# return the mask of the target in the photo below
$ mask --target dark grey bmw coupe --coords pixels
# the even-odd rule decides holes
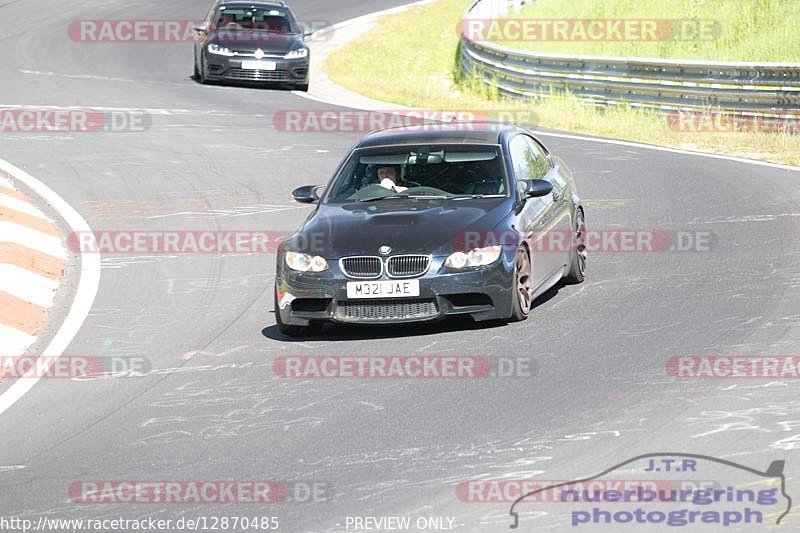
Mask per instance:
[[[318,205],[299,231],[281,243],[278,250],[275,292],[275,314],[280,332],[294,337],[314,333],[322,323],[385,324],[435,320],[454,315],[469,315],[475,320],[522,321],[528,316],[535,298],[559,282],[579,283],[584,280],[586,257],[584,211],[569,169],[528,131],[515,126],[473,125],[449,125],[432,129],[413,127],[376,131],[363,138],[342,161],[327,186],[304,186],[291,193],[296,201]]]

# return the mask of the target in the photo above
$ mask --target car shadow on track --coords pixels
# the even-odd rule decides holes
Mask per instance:
[[[268,339],[293,343],[313,341],[344,341],[412,337],[462,331],[517,327],[523,325],[508,323],[497,320],[482,322],[476,322],[469,317],[451,317],[443,320],[434,322],[384,325],[363,325],[325,324],[320,334],[299,338],[290,337],[282,334],[276,325],[268,326],[261,331],[262,335]],[[563,286],[559,284],[541,295],[533,302],[532,313],[538,307],[555,297]],[[527,320],[536,320],[533,315]]]

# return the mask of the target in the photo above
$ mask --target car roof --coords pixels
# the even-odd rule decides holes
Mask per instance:
[[[523,132],[522,128],[512,125],[485,122],[487,123],[456,123],[439,126],[434,124],[431,128],[419,126],[405,126],[374,131],[365,136],[358,144],[357,148],[410,144],[499,144],[502,138],[512,133]]]

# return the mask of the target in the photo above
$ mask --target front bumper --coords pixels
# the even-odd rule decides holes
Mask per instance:
[[[490,266],[456,272],[443,269],[444,257],[434,257],[426,274],[417,278],[420,283],[420,296],[411,298],[373,299],[348,299],[346,283],[359,280],[348,278],[339,268],[338,261],[328,260],[330,271],[319,274],[298,273],[287,268],[283,262],[283,255],[279,254],[276,281],[278,309],[283,324],[305,326],[312,321],[321,321],[356,324],[390,324],[432,321],[455,315],[470,315],[477,321],[507,318],[511,313],[513,283],[514,253],[504,253],[498,262]],[[378,281],[391,279],[384,274]]]
[[[308,84],[309,76],[309,57],[289,60],[274,58],[269,58],[264,61],[276,62],[276,70],[263,70],[245,69],[241,66],[243,61],[252,61],[253,57],[230,57],[208,54],[206,76],[208,80],[240,82],[304,84]]]

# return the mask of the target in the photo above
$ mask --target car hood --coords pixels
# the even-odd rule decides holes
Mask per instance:
[[[279,54],[283,55],[293,49],[299,48],[303,46],[303,40],[301,35],[297,34],[288,34],[272,32],[247,32],[243,31],[231,32],[227,32],[223,30],[219,30],[211,35],[209,42],[221,45],[236,51],[255,52],[258,48],[267,54]]]
[[[380,246],[391,246],[391,254],[430,254],[436,256],[445,256],[454,252],[463,241],[464,231],[491,231],[511,211],[512,199],[493,199],[443,200],[408,200],[392,199],[373,202],[321,205],[299,232],[286,241],[287,249],[317,254],[333,259],[354,255],[378,255]]]

